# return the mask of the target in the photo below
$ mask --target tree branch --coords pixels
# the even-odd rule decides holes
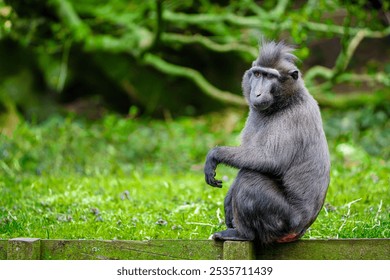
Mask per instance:
[[[156,0],[156,13],[157,15],[156,20],[156,24],[154,37],[152,45],[151,44],[150,49],[146,50],[145,48],[144,52],[149,51],[154,49],[159,45],[163,31],[164,28],[163,27],[164,24],[162,14],[163,9],[162,4],[163,6],[163,0]]]
[[[379,92],[372,94],[366,92],[364,93],[359,93],[339,95],[333,95],[315,94],[313,95],[320,106],[325,107],[330,107],[336,109],[354,108],[358,108],[363,106],[367,106],[367,104],[371,104],[375,106],[382,105],[385,101],[390,103],[390,97],[387,93]]]
[[[64,23],[65,25],[69,27],[74,36],[76,42],[82,41],[82,40],[90,35],[91,31],[88,25],[84,24],[77,14],[73,8],[72,4],[65,0],[51,0],[49,3],[54,7],[59,17]]]
[[[264,28],[270,30],[283,30],[290,29],[292,25],[297,23],[290,20],[287,20],[280,23],[265,20],[256,16],[251,16],[243,17],[232,14],[190,14],[178,13],[167,10],[164,13],[164,19],[171,22],[178,22],[196,25],[206,25],[215,23],[219,23],[222,21],[228,22],[236,26],[247,27]],[[336,25],[332,25],[314,22],[305,21],[297,22],[311,31],[337,34],[342,35],[348,34],[355,35],[362,30],[361,28],[351,27],[347,27]],[[371,30],[367,28],[363,29],[365,33],[365,37],[374,38],[382,38],[390,34],[390,27],[380,31]]]
[[[275,30],[279,28],[279,24],[270,21],[262,20],[257,17],[251,16],[247,17],[243,17],[232,14],[190,14],[178,13],[166,10],[164,12],[164,19],[171,22],[179,22],[188,24],[199,25],[206,25],[224,22],[224,21],[228,22],[237,26],[248,27],[255,27],[257,28],[262,27],[268,29]]]
[[[363,29],[358,32],[354,36],[349,43],[347,48],[345,52],[341,52],[338,57],[336,61],[335,65],[333,69],[332,78],[336,77],[338,75],[344,71],[345,71],[356,49],[364,38],[366,37],[366,30]]]
[[[314,79],[317,77],[321,77],[326,79],[330,79],[331,78],[333,74],[331,69],[321,66],[314,66],[308,70],[304,75],[304,79],[307,84],[314,85]]]
[[[165,61],[159,57],[155,55],[148,53],[143,57],[143,61],[148,65],[152,66],[156,69],[164,73],[174,76],[184,77],[194,82],[204,93],[213,98],[233,105],[237,105],[241,106],[246,105],[246,103],[243,97],[232,93],[227,91],[223,91],[215,87],[211,84],[197,71],[193,69],[169,63]]]
[[[75,11],[72,5],[66,0],[51,0],[51,4],[55,7],[57,14],[61,20],[70,30],[76,42],[83,42],[84,46],[87,51],[96,50],[105,50],[113,52],[122,52],[129,53],[137,58],[145,49],[149,49],[153,42],[153,36],[151,32],[145,28],[139,27],[135,28],[131,25],[132,32],[126,36],[119,38],[115,38],[109,35],[93,35],[93,34],[88,25],[83,22]]]
[[[75,42],[82,42],[86,51],[97,50],[103,50],[111,52],[123,52],[131,55],[160,71],[169,75],[183,77],[193,82],[208,96],[226,103],[240,106],[247,105],[244,98],[230,92],[221,90],[212,85],[201,73],[193,69],[170,63],[151,53],[151,47],[160,40],[169,43],[191,44],[195,43],[216,52],[224,52],[235,51],[255,58],[259,52],[256,48],[234,42],[218,43],[207,37],[197,34],[192,36],[172,33],[164,33],[161,28],[162,19],[176,23],[196,25],[206,29],[213,24],[221,24],[228,23],[235,27],[260,28],[270,30],[288,30],[295,24],[299,24],[312,31],[324,32],[342,35],[349,34],[353,36],[346,49],[345,53],[340,54],[333,69],[320,66],[313,67],[307,71],[305,78],[306,84],[316,92],[321,89],[330,88],[335,83],[360,81],[375,82],[390,86],[390,78],[384,73],[378,73],[374,75],[367,75],[348,73],[344,72],[359,45],[364,38],[380,38],[390,35],[390,27],[380,31],[333,25],[311,22],[294,22],[290,20],[286,20],[281,23],[270,19],[287,8],[288,1],[280,0],[274,10],[266,16],[266,20],[257,16],[244,17],[233,14],[189,14],[177,13],[167,10],[162,11],[160,0],[157,4],[157,27],[155,34],[143,26],[130,22],[126,24],[129,29],[127,35],[117,38],[107,35],[95,35],[88,26],[79,17],[70,2],[66,0],[50,0],[60,19],[69,28]],[[340,97],[328,99],[322,95],[316,96],[320,103],[331,105]],[[326,81],[321,84],[315,84],[315,77],[321,77]],[[263,13],[263,9],[257,9],[257,13]],[[213,34],[220,32],[213,29]]]
[[[340,53],[336,61],[334,68],[332,69],[320,66],[315,66],[308,70],[305,76],[305,80],[309,87],[314,87],[314,81],[315,77],[321,77],[326,79],[328,81],[318,86],[319,88],[330,87],[332,84],[331,80],[335,78],[337,82],[342,82],[349,81],[347,82],[366,81],[375,81],[384,85],[389,86],[390,82],[390,78],[384,73],[378,73],[375,75],[363,75],[348,73],[344,73],[349,63],[357,48],[361,42],[365,37],[374,36],[376,38],[387,37],[390,33],[390,27],[380,32],[375,32],[364,29],[359,30],[351,40],[348,45],[347,49],[344,53]]]
[[[363,82],[372,83],[374,82],[382,84],[390,87],[390,76],[387,74],[383,72],[377,72],[377,73],[373,75],[367,74],[346,73],[344,73],[338,76],[336,81],[339,83],[346,82],[352,83],[357,82]]]
[[[290,1],[288,0],[279,0],[276,6],[273,10],[270,11],[270,17],[273,18],[278,18],[282,16],[286,9]]]
[[[258,49],[256,48],[241,44],[234,43],[219,44],[208,38],[198,34],[192,35],[191,36],[171,33],[164,33],[162,36],[162,41],[169,43],[173,43],[192,44],[196,43],[201,45],[206,48],[207,48],[216,52],[229,52],[234,51],[249,54],[253,59],[257,57],[258,53]]]

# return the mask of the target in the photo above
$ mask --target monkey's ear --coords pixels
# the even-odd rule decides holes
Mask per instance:
[[[299,71],[297,70],[291,70],[290,72],[289,70],[289,75],[295,80],[297,80],[299,76]]]

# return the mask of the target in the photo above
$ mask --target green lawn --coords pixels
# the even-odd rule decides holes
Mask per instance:
[[[71,117],[55,117],[42,124],[21,123],[16,130],[13,137],[0,136],[0,238],[31,237],[60,239],[128,239],[135,240],[158,239],[207,239],[213,232],[224,228],[223,199],[237,171],[220,165],[216,175],[225,181],[222,190],[205,185],[202,171],[204,158],[209,148],[218,145],[238,145],[240,131],[244,124],[246,112],[227,112],[196,118],[184,118],[172,121],[138,120],[110,115],[97,122],[90,122]],[[389,117],[390,111],[367,109],[343,112],[323,111],[324,125],[328,138],[332,160],[331,182],[325,207],[304,238],[379,238],[390,237],[390,128]]]

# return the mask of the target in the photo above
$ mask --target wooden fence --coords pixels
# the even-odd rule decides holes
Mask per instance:
[[[292,243],[282,244],[276,244],[267,248],[255,248],[252,242],[218,242],[211,240],[156,240],[144,241],[70,240],[50,240],[31,238],[17,238],[8,240],[0,240],[0,260],[110,260],[173,260],[177,259],[184,260],[188,259],[195,260],[241,260],[256,259],[281,260],[390,260],[390,239],[341,239],[319,240],[300,240]]]

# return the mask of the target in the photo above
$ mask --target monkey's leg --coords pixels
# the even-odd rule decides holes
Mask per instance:
[[[263,244],[271,243],[288,236],[290,241],[294,240],[293,235],[297,235],[296,230],[301,217],[299,214],[288,201],[284,195],[282,186],[276,180],[258,172],[247,170],[240,170],[236,180],[237,184],[232,193],[234,221],[236,225],[236,229],[241,237],[248,239],[257,239]]]
[[[234,228],[233,221],[233,217],[232,198],[232,192],[235,187],[235,183],[234,181],[228,192],[225,198],[224,202],[225,220],[225,221],[227,228]]]
[[[226,230],[219,232],[214,233],[213,238],[213,239],[220,240],[244,241],[253,240],[246,237],[245,237],[240,234],[235,227],[233,216],[233,214],[232,193],[234,193],[237,186],[237,184],[236,180],[235,180],[229,190],[225,198],[224,204],[225,216],[225,221],[227,228]]]

